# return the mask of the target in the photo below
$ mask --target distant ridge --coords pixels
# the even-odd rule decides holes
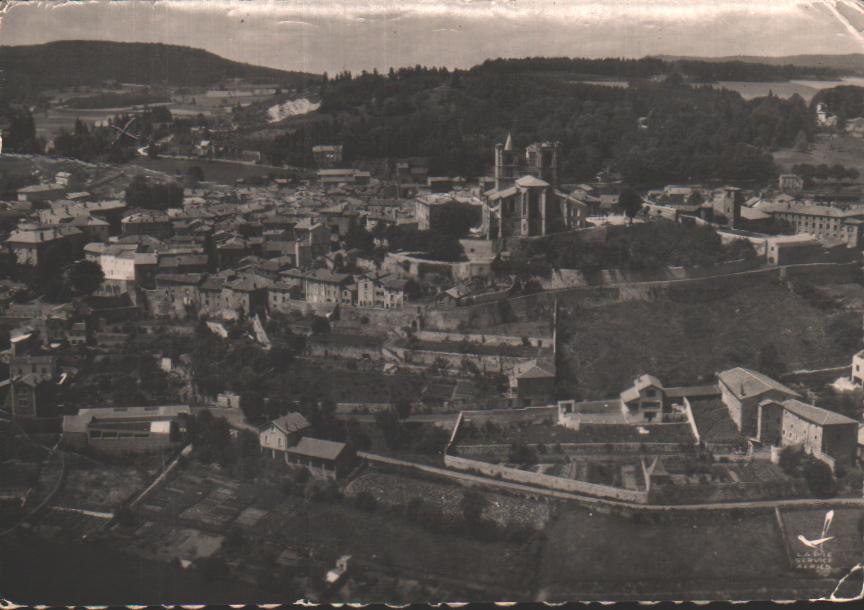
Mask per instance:
[[[716,62],[732,62],[757,63],[776,66],[785,65],[791,65],[805,67],[813,67],[833,69],[848,75],[864,75],[864,54],[840,54],[836,55],[822,54],[804,54],[775,57],[744,55],[736,56],[712,57],[657,55],[651,56],[667,61],[690,60]]]
[[[0,70],[3,70],[3,97],[25,97],[34,95],[46,89],[77,85],[90,85],[110,80],[150,85],[193,86],[205,86],[217,84],[229,78],[243,78],[252,82],[271,83],[283,86],[299,86],[318,79],[318,75],[267,68],[228,60],[204,50],[187,47],[154,43],[126,43],[102,41],[82,41],[72,40],[25,46],[0,46]]]

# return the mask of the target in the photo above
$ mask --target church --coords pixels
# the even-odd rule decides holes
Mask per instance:
[[[505,144],[496,143],[495,152],[494,188],[484,192],[483,221],[483,233],[487,239],[499,239],[540,236],[584,227],[588,209],[588,204],[559,190],[558,166],[561,146],[559,142],[533,143],[523,150],[514,149],[511,135],[509,133]]]

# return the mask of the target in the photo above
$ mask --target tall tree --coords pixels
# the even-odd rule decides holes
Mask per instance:
[[[642,198],[635,190],[629,187],[625,187],[620,194],[618,203],[629,219],[629,223],[632,224],[633,220],[642,208]]]

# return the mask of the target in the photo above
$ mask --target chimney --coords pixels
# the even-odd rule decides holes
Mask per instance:
[[[742,397],[746,395],[743,383],[740,386],[740,394]]]

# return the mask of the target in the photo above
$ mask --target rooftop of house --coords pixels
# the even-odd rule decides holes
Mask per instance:
[[[310,424],[306,418],[302,414],[295,412],[291,412],[271,421],[271,426],[276,428],[287,434],[289,434],[309,428]]]
[[[526,188],[544,188],[550,186],[548,182],[534,176],[526,175],[516,180],[516,185]]]
[[[62,226],[58,227],[17,230],[12,232],[5,242],[12,244],[25,245],[34,245],[54,241],[81,234],[80,230],[71,226]]]
[[[752,208],[750,207],[742,206],[740,214],[743,219],[754,221],[759,220],[765,220],[771,218],[771,214],[770,214],[759,209]]]
[[[843,218],[864,217],[864,208],[859,207],[855,208],[844,208],[828,205],[819,205],[813,202],[789,200],[769,201],[762,200],[755,205],[754,208],[767,213],[787,213],[838,218]]]
[[[191,414],[191,408],[187,405],[161,405],[159,406],[143,406],[88,408],[78,410],[78,415],[89,415],[102,420],[115,419],[125,419],[159,417],[175,417],[181,414]]]
[[[296,446],[287,449],[288,453],[331,461],[335,460],[347,449],[347,445],[344,443],[307,437],[302,437]]]
[[[304,275],[308,281],[335,284],[341,284],[351,280],[352,278],[351,274],[338,273],[325,269],[317,269]]]
[[[747,398],[760,395],[772,390],[780,392],[792,397],[798,397],[799,394],[777,381],[761,373],[741,367],[737,367],[719,373],[718,378],[736,398]]]
[[[668,388],[664,388],[665,395],[669,398],[677,398],[681,397],[694,398],[704,398],[720,396],[720,388],[715,384],[707,384],[709,385],[689,386],[681,386]]]
[[[484,196],[491,201],[495,201],[499,199],[504,199],[515,195],[520,191],[515,187],[511,187],[499,190],[494,188],[484,192]]]
[[[634,381],[634,385],[622,392],[620,396],[624,402],[630,402],[639,398],[641,391],[649,387],[663,388],[662,384],[655,376],[648,374],[643,374]]]
[[[834,425],[858,425],[857,421],[841,414],[799,401],[795,399],[789,399],[782,402],[783,408],[801,418],[821,426]]]
[[[17,189],[17,193],[35,193],[65,190],[66,187],[60,184],[54,183],[41,183],[43,184],[38,184],[26,186]]]
[[[129,215],[122,218],[121,222],[125,224],[136,223],[169,222],[170,218],[166,213],[156,210],[143,210],[141,211],[137,211]]]
[[[227,281],[227,278],[223,276],[211,275],[205,279],[202,283],[200,287],[203,290],[221,290]]]
[[[155,278],[157,285],[172,284],[196,285],[202,282],[203,274],[197,273],[158,273]]]
[[[556,376],[556,369],[554,359],[550,358],[539,358],[519,363],[513,369],[513,373],[517,379],[546,379],[550,378],[554,379]]]
[[[355,175],[356,170],[349,168],[343,169],[319,169],[317,173],[320,176],[351,176]]]

